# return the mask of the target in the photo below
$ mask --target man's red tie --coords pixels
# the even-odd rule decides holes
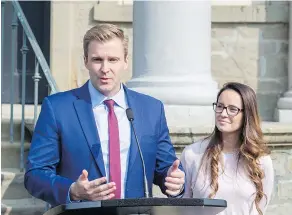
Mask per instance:
[[[117,118],[114,111],[114,100],[106,100],[104,102],[108,108],[109,112],[108,117],[109,140],[109,179],[111,182],[115,182],[116,186],[115,197],[117,199],[121,198],[121,173],[120,156],[120,152],[119,131]]]

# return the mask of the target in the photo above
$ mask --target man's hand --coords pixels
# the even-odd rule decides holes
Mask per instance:
[[[185,173],[178,168],[180,163],[180,161],[178,160],[176,160],[169,169],[167,173],[167,176],[165,180],[165,185],[167,188],[166,192],[168,195],[175,196],[179,195],[182,190],[183,186],[185,182]]]
[[[111,199],[114,197],[114,193],[113,193],[116,189],[115,184],[114,182],[106,183],[106,179],[105,177],[96,179],[92,181],[88,181],[88,172],[85,170],[83,170],[77,181],[72,184],[70,191],[70,199],[74,201],[83,200],[95,201],[100,200],[104,200]]]

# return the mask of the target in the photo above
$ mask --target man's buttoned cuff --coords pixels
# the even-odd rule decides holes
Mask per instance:
[[[181,189],[178,195],[173,196],[169,195],[167,196],[170,198],[182,198],[185,190],[185,186],[184,184],[181,188]]]
[[[68,191],[66,202],[66,204],[72,203],[81,202],[81,200],[75,201],[71,201],[70,196],[70,191],[73,184],[74,183],[72,183]]]

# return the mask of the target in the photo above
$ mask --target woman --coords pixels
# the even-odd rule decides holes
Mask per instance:
[[[213,103],[215,114],[215,128],[211,136],[187,146],[184,150],[181,157],[181,161],[186,173],[186,188],[184,197],[225,199],[227,202],[227,208],[219,215],[263,215],[269,202],[273,188],[273,181],[274,177],[272,161],[269,155],[270,153],[264,140],[260,125],[255,92],[248,86],[238,83],[227,83],[220,91],[217,96],[217,102]]]

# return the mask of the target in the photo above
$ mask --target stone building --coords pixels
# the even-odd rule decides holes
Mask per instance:
[[[214,100],[217,92],[223,84],[229,81],[235,81],[247,84],[255,90],[257,95],[263,130],[271,148],[275,171],[275,183],[273,197],[268,210],[268,215],[276,215],[285,214],[292,209],[292,69],[292,49],[288,47],[292,36],[292,31],[289,25],[292,21],[292,5],[287,1],[267,1],[263,2],[245,1],[238,2],[234,1],[212,1],[212,3],[205,1],[158,1],[136,2],[119,0],[121,1],[52,1],[49,6],[50,10],[50,44],[48,49],[51,73],[58,86],[60,91],[66,90],[81,86],[89,77],[83,63],[82,39],[85,32],[91,27],[100,22],[108,22],[116,24],[122,27],[130,38],[130,67],[123,79],[127,86],[138,91],[152,95],[162,100],[165,104],[166,114],[172,140],[179,156],[183,148],[194,141],[209,134],[212,130],[214,122],[214,116],[211,104]],[[27,116],[33,113],[27,108]],[[5,203],[5,193],[2,192],[2,197]],[[10,167],[8,162],[4,168]]]

